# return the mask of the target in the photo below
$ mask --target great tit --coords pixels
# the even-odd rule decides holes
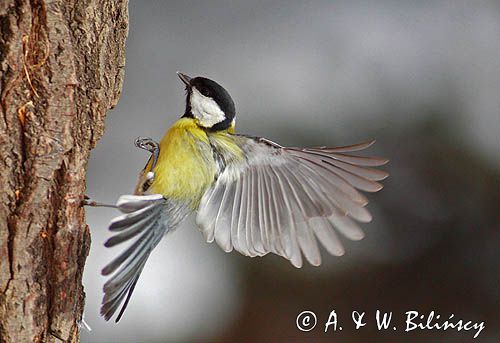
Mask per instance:
[[[101,313],[108,321],[123,303],[115,322],[122,317],[136,284],[150,254],[165,234],[174,230],[191,212],[196,214],[196,223],[209,243],[215,240],[226,253],[235,250],[249,257],[262,256],[270,252],[288,259],[298,269],[303,265],[302,254],[311,265],[320,266],[321,258],[317,240],[321,243],[330,254],[339,256],[345,253],[337,232],[352,240],[363,239],[363,233],[356,222],[370,222],[372,217],[365,207],[369,200],[358,191],[377,192],[383,187],[379,182],[388,176],[387,172],[371,168],[386,164],[388,159],[377,157],[364,157],[351,154],[369,147],[374,141],[336,148],[327,147],[299,148],[282,146],[268,139],[235,133],[235,105],[227,90],[214,81],[204,77],[191,78],[179,71],[178,75],[186,88],[186,101],[184,114],[177,120],[158,144],[150,139],[139,139],[136,144],[152,153],[140,176],[134,195],[122,195],[115,205],[123,214],[113,219],[108,228],[116,234],[106,241],[105,246],[110,247],[131,240],[130,246],[103,269],[102,275],[113,275],[104,285],[104,296]]]

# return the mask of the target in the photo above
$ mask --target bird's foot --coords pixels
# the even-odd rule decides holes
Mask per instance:
[[[135,141],[135,146],[142,149],[149,151],[152,155],[153,160],[151,169],[152,171],[155,167],[159,156],[160,150],[160,148],[159,143],[148,137],[138,137]]]
[[[154,153],[154,151],[159,150],[159,144],[155,141],[152,139],[148,137],[137,137],[134,143],[136,147],[146,150],[152,153]]]
[[[83,200],[82,202],[83,206],[98,207],[102,207],[117,208],[117,206],[109,204],[107,204],[95,201],[86,195],[85,195]]]

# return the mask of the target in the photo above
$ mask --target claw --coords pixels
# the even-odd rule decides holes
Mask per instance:
[[[159,156],[160,148],[159,143],[148,137],[137,137],[135,141],[135,146],[142,149],[149,151],[153,156],[153,160],[151,169],[152,171],[155,167]]]
[[[159,144],[155,141],[152,139],[148,137],[137,137],[135,141],[135,146],[153,153],[155,149],[156,150],[159,149]]]

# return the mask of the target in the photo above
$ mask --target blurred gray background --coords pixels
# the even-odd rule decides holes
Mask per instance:
[[[270,256],[252,259],[222,252],[216,244],[206,244],[191,219],[163,240],[150,258],[123,319],[117,326],[98,317],[104,279],[99,272],[120,250],[103,248],[109,220],[118,213],[109,209],[86,209],[93,240],[84,278],[87,301],[85,319],[93,330],[82,334],[82,342],[275,341],[407,341],[412,342],[470,341],[473,333],[450,331],[378,332],[372,324],[356,332],[351,326],[338,333],[324,333],[321,327],[333,308],[347,321],[352,310],[366,311],[372,318],[376,309],[394,311],[401,327],[405,310],[432,311],[474,321],[487,321],[478,341],[500,341],[500,1],[131,1],[125,84],[119,106],[108,114],[106,132],[91,156],[88,171],[88,195],[103,202],[114,202],[121,194],[132,192],[138,175],[149,155],[133,146],[136,136],[149,136],[159,141],[168,127],[184,112],[184,90],[175,73],[178,69],[192,76],[203,75],[218,81],[228,89],[237,105],[237,131],[273,139],[285,145],[347,145],[374,138],[378,141],[369,153],[392,159],[385,169],[391,173],[382,192],[369,196],[374,222],[364,226],[367,237],[360,242],[346,242],[346,255],[339,258],[323,253],[323,266],[297,269],[280,257]],[[295,318],[303,309],[316,311],[320,324],[315,330],[304,334],[295,328]]]

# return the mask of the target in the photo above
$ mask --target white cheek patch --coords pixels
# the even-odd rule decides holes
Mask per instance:
[[[200,125],[208,128],[213,126],[225,120],[225,116],[224,113],[213,99],[205,96],[198,91],[194,86],[191,93],[190,100],[191,110],[195,118],[199,121]]]

